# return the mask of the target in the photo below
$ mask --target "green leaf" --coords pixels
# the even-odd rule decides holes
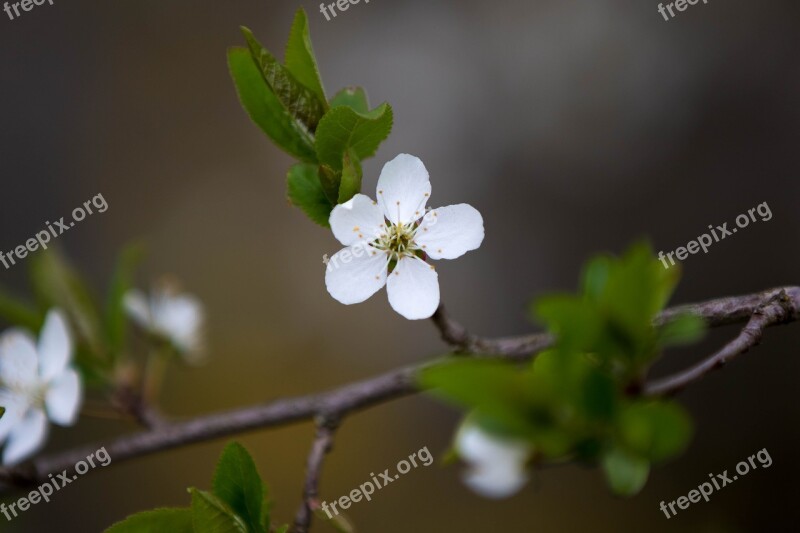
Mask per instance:
[[[544,322],[552,333],[556,335],[558,345],[565,350],[589,351],[596,347],[604,326],[602,319],[595,306],[590,302],[568,295],[554,295],[540,298],[533,306],[534,315]]]
[[[144,255],[144,247],[137,243],[126,246],[119,255],[114,273],[111,280],[105,317],[105,326],[106,334],[113,356],[118,356],[123,348],[126,339],[128,322],[127,315],[124,305],[124,296],[133,287],[134,274],[137,267]]]
[[[374,155],[380,145],[388,136],[391,131],[393,120],[392,108],[385,103],[368,113],[358,113],[349,107],[343,106],[334,107],[326,113],[320,122],[316,132],[316,145],[317,153],[320,163],[328,166],[335,171],[341,171],[345,153],[351,150],[359,160],[363,160]]]
[[[649,473],[650,466],[647,461],[624,452],[618,449],[613,449],[606,454],[603,458],[602,465],[608,482],[613,492],[622,496],[631,496],[636,494],[645,486]]]
[[[341,182],[339,192],[338,203],[342,204],[350,200],[352,197],[361,192],[361,185],[363,172],[359,161],[351,151],[344,154]]]
[[[311,42],[307,17],[305,11],[302,7],[297,10],[286,48],[285,57],[285,67],[294,77],[300,83],[312,91],[321,102],[326,102],[325,94],[317,63]]]
[[[318,167],[314,165],[304,164],[296,164],[290,168],[287,178],[288,197],[291,203],[302,210],[312,221],[324,227],[329,227],[328,220],[333,207],[326,195],[321,185]]]
[[[620,417],[620,430],[622,439],[626,446],[637,454],[654,462],[662,461],[682,452],[688,444],[692,433],[692,427],[690,418],[681,407],[671,402],[639,402],[630,405],[623,410]]]
[[[368,97],[364,89],[360,87],[347,87],[338,92],[330,102],[330,106],[333,107],[344,106],[349,107],[358,113],[365,114],[369,111]]]
[[[30,259],[31,281],[38,300],[45,309],[56,307],[60,308],[68,314],[80,338],[89,348],[95,357],[102,359],[107,355],[98,307],[85,282],[67,263],[63,257],[52,248],[34,256]]]
[[[602,296],[607,283],[612,263],[612,259],[605,256],[599,256],[589,261],[584,270],[582,288],[585,295],[594,300],[599,300]]]
[[[237,443],[230,443],[224,450],[218,463],[213,482],[213,491],[216,496],[229,505],[231,509],[247,523],[251,533],[261,533],[267,531],[261,526],[262,512],[262,507],[265,495],[264,486],[253,460],[245,448]]]
[[[105,533],[194,533],[192,522],[192,509],[163,508],[144,512],[133,515],[105,530]]]
[[[311,132],[315,130],[326,109],[326,103],[324,96],[320,99],[314,92],[297,81],[288,69],[279,63],[275,57],[260,44],[248,28],[242,26],[242,31],[247,42],[252,57],[258,66],[264,80],[291,116]]]
[[[275,529],[275,533],[288,533],[289,529],[290,526],[287,524],[285,525],[284,525]]]
[[[228,61],[230,73],[236,87],[241,104],[248,113],[252,121],[264,131],[276,145],[297,159],[310,163],[317,163],[314,145],[313,135],[288,112],[275,94],[266,84],[259,69],[248,50],[243,48],[231,48],[228,52]]]
[[[420,372],[417,377],[419,385],[425,389],[430,389],[430,393],[446,400],[455,405],[476,410],[472,415],[479,419],[481,425],[492,428],[495,432],[525,438],[529,437],[536,421],[531,405],[532,401],[526,375],[511,365],[502,362],[474,360],[457,360],[427,367]]]
[[[12,325],[17,326],[33,331],[38,331],[43,323],[44,318],[43,314],[39,312],[32,306],[11,296],[5,289],[0,289],[0,316]]]
[[[213,494],[195,489],[188,489],[192,496],[192,522],[194,529],[194,533],[249,533],[247,526],[243,519],[234,513],[228,505]]]
[[[525,400],[518,390],[521,383],[521,371],[506,363],[477,360],[456,360],[426,367],[418,373],[417,379],[420,386],[438,396],[443,397],[459,405],[473,407],[489,404],[517,403]]]
[[[702,339],[706,330],[706,324],[702,317],[689,313],[679,316],[662,326],[659,332],[659,340],[661,344],[665,346],[686,345],[694,343]]]

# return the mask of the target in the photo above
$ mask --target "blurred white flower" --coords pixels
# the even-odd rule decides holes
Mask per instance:
[[[48,431],[48,419],[54,423],[63,426],[75,425],[82,399],[82,386],[80,376],[70,364],[73,352],[72,340],[65,320],[61,312],[54,310],[48,313],[38,343],[26,332],[15,329],[9,330],[0,337],[0,405],[7,410],[0,420],[0,442],[6,442],[2,459],[4,464],[13,465],[35,454],[45,443]]]
[[[327,261],[326,286],[332,297],[346,305],[363,302],[385,285],[392,308],[407,319],[428,319],[438,308],[440,295],[437,272],[422,258],[439,259],[454,259],[480,246],[484,237],[483,219],[477,210],[466,204],[425,210],[431,191],[428,172],[420,159],[406,154],[401,154],[384,166],[377,184],[377,203],[364,194],[357,194],[349,201],[334,208],[329,220],[334,236],[346,247]]]
[[[204,312],[202,304],[195,297],[185,294],[180,294],[171,286],[166,284],[152,291],[149,298],[138,290],[131,290],[124,296],[124,305],[130,317],[146,331],[169,340],[188,362],[193,363],[199,362],[204,350],[203,334]]]
[[[526,463],[532,453],[532,447],[524,441],[499,437],[486,432],[474,424],[467,424],[460,429],[456,438],[455,448],[460,457],[469,464],[463,478],[465,484],[478,494],[488,498],[500,499],[509,497],[520,490],[528,480]]]

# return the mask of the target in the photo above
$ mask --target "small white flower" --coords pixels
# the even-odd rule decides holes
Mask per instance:
[[[153,334],[169,340],[186,358],[188,362],[198,362],[204,347],[202,331],[204,320],[204,313],[202,304],[195,297],[185,294],[178,294],[172,286],[165,284],[152,291],[149,300],[140,290],[131,290],[124,296],[124,305],[129,315],[140,327]]]
[[[79,374],[70,365],[73,349],[72,340],[63,315],[55,310],[48,312],[38,343],[26,332],[12,329],[0,336],[0,406],[7,408],[0,421],[0,443],[7,440],[3,453],[3,464],[13,465],[36,453],[45,443],[48,431],[48,419],[54,423],[63,426],[75,425],[82,399],[82,386]]]
[[[411,155],[401,154],[384,166],[377,184],[377,203],[364,194],[356,194],[351,200],[334,208],[329,220],[334,236],[346,247],[329,260],[326,271],[326,287],[333,298],[346,305],[363,302],[386,284],[389,301],[394,310],[409,320],[428,318],[438,309],[440,295],[437,272],[420,257],[435,259],[454,259],[480,246],[484,237],[483,219],[477,210],[466,204],[425,210],[431,191],[428,173],[421,160]]]
[[[461,428],[456,438],[455,446],[459,456],[470,465],[463,476],[464,483],[478,494],[488,498],[500,499],[509,497],[520,490],[528,480],[526,464],[532,452],[531,446],[524,441],[499,437],[486,432],[474,424],[468,424]]]

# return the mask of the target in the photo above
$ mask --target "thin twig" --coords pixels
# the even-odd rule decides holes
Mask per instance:
[[[755,309],[749,320],[738,336],[717,352],[699,363],[681,372],[655,381],[645,386],[644,393],[651,396],[673,395],[680,391],[690,384],[699,380],[712,371],[722,367],[730,360],[736,356],[745,353],[751,348],[759,344],[767,328],[774,325],[786,323],[797,320],[798,316],[797,299],[793,300],[785,291],[780,291]]]
[[[304,486],[303,501],[296,515],[293,533],[307,533],[311,524],[314,513],[319,507],[319,484],[324,458],[332,449],[334,434],[339,422],[335,419],[320,417],[317,426],[317,433],[307,460],[306,475]]]

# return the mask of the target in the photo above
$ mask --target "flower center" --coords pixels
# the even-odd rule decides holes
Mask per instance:
[[[373,246],[388,253],[391,260],[397,261],[403,257],[416,255],[416,251],[419,250],[414,241],[415,234],[419,225],[415,222],[407,224],[392,224],[387,222],[386,227],[387,231],[381,234],[375,242]]]

